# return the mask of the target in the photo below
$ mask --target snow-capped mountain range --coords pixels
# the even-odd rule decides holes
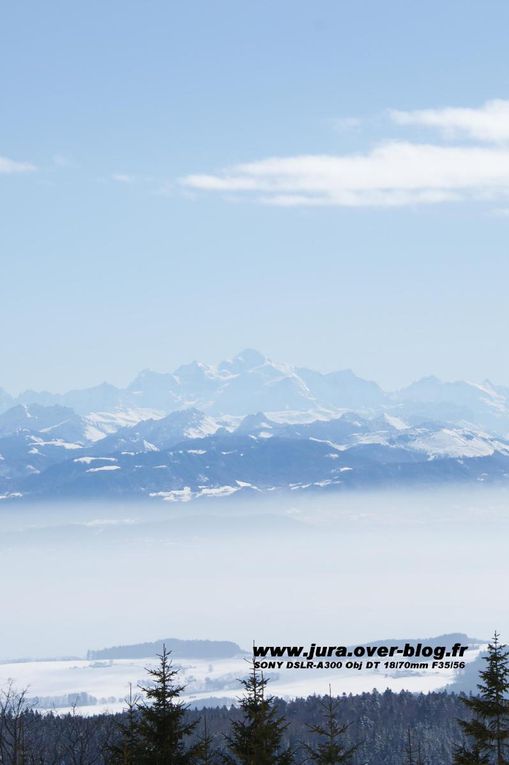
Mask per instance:
[[[273,362],[255,350],[247,350],[215,367],[195,362],[168,373],[142,372],[124,390],[107,384],[61,394],[27,391],[15,398],[0,390],[0,494],[3,498],[110,497],[188,500],[196,497],[281,491],[330,490],[371,486],[475,480],[480,481],[506,480],[509,475],[509,389],[489,383],[443,382],[434,377],[425,378],[397,392],[384,392],[376,383],[363,380],[350,371],[323,373]]]

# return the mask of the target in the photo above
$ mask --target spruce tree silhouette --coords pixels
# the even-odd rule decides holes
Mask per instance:
[[[308,726],[309,730],[321,740],[315,745],[304,744],[304,748],[310,761],[318,765],[340,765],[344,763],[350,763],[358,745],[349,746],[344,742],[345,734],[349,727],[349,724],[342,724],[338,722],[338,701],[332,697],[331,685],[329,688],[329,693],[325,700],[321,702],[323,714],[323,723]]]
[[[497,631],[488,647],[486,658],[486,668],[480,672],[481,681],[478,685],[479,692],[477,696],[466,697],[462,700],[472,713],[472,719],[459,721],[465,735],[469,741],[457,749],[454,756],[454,765],[509,765],[509,703],[507,696],[509,689],[509,653],[504,645],[499,642],[499,636]]]
[[[232,723],[232,732],[226,739],[228,752],[223,755],[223,762],[227,765],[291,765],[294,761],[294,755],[290,747],[284,745],[283,739],[287,724],[282,716],[278,715],[273,698],[266,696],[266,688],[268,681],[253,663],[249,677],[240,681],[244,689],[244,694],[240,701],[240,706],[243,713],[243,719]]]
[[[107,747],[106,758],[110,765],[136,765],[141,755],[141,744],[138,723],[139,718],[138,707],[140,700],[140,696],[132,693],[132,685],[129,683],[129,694],[125,700],[127,709],[124,716],[117,725],[119,735],[117,740],[112,744]]]
[[[203,730],[199,740],[199,750],[197,753],[195,761],[197,765],[218,765],[218,754],[214,745],[215,736],[209,733],[206,712],[203,717]]]
[[[140,688],[147,698],[139,707],[139,720],[137,728],[140,739],[140,749],[136,765],[192,765],[200,749],[199,743],[189,747],[186,741],[198,724],[187,720],[187,706],[179,698],[186,686],[177,683],[178,670],[173,668],[170,653],[163,644],[162,654],[158,654],[159,664],[152,668],[145,668],[152,682]]]

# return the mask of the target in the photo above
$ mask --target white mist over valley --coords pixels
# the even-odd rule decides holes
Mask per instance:
[[[509,618],[492,584],[509,576],[507,490],[483,487],[363,493],[308,497],[286,496],[273,501],[218,501],[173,505],[73,503],[2,506],[0,517],[1,564],[8,575],[1,578],[0,591],[5,617],[0,642],[1,659],[28,657],[84,656],[88,649],[173,637],[233,640],[247,650],[255,639],[258,643],[352,643],[385,638],[426,636],[461,631],[483,639],[495,628],[509,634]]]

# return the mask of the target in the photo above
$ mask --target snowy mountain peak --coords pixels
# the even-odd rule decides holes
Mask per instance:
[[[217,368],[195,360],[187,364],[182,365],[175,370],[173,374],[174,378],[181,384],[194,384],[212,381],[216,381],[219,376]]]
[[[245,433],[253,433],[271,431],[276,423],[268,418],[266,414],[262,412],[257,413],[252,415],[248,415],[242,420],[237,429],[236,432],[240,434]]]
[[[15,406],[0,414],[0,434],[9,434],[24,429],[41,431],[56,427],[73,420],[79,420],[72,409],[58,405],[44,406],[35,403],[31,404],[24,403]]]
[[[76,414],[89,418],[99,413],[114,415],[104,428],[90,421],[85,440],[99,440],[101,433],[110,432],[134,422],[130,414],[124,419],[124,412],[140,412],[138,420],[147,419],[154,411],[156,417],[192,407],[216,418],[232,417],[240,418],[255,412],[266,412],[272,420],[300,422],[339,415],[348,410],[364,417],[381,416],[385,413],[401,419],[403,424],[427,421],[478,426],[505,437],[509,432],[509,388],[495,385],[488,381],[479,384],[465,381],[445,382],[434,376],[425,377],[394,393],[387,393],[375,382],[360,378],[351,369],[323,372],[274,361],[255,349],[246,348],[233,357],[216,365],[195,361],[180,366],[173,372],[157,372],[144,368],[126,388],[117,388],[106,383],[86,389],[73,390],[60,394],[26,391],[15,399],[0,392],[0,413],[17,404],[70,407]]]
[[[259,366],[265,363],[267,359],[264,355],[255,349],[247,348],[242,351],[235,356],[234,359],[237,363],[242,364],[244,368],[249,369],[254,367]]]
[[[231,374],[239,374],[243,372],[247,372],[266,363],[268,360],[265,356],[255,349],[248,348],[242,351],[232,358],[232,359],[221,362],[218,366],[218,370],[222,372],[227,372]]]

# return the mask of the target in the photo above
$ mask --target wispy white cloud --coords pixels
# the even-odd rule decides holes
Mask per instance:
[[[359,118],[350,116],[348,117],[344,117],[336,118],[332,120],[332,124],[335,129],[340,132],[357,129],[362,124],[362,120]]]
[[[175,192],[175,187],[173,182],[166,180],[159,184],[153,193],[157,195],[164,196],[172,196]]]
[[[17,161],[4,157],[0,157],[0,174],[13,174],[31,172],[35,171],[37,169],[35,165],[27,162],[21,162]]]
[[[122,173],[116,173],[111,176],[114,181],[121,183],[128,184],[133,183],[135,179],[134,176],[128,174]]]
[[[452,107],[411,111],[390,110],[389,113],[394,122],[407,126],[414,125],[440,129],[447,137],[464,136],[484,142],[504,143],[509,141],[509,100],[498,100],[487,101],[481,108],[462,108]]]
[[[52,159],[53,163],[56,167],[63,168],[75,168],[79,165],[71,158],[63,154],[58,153],[53,155]]]
[[[308,155],[288,157],[275,157],[233,166],[215,174],[188,175],[180,181],[186,189],[246,195],[262,203],[283,206],[315,206],[319,205],[392,207],[410,205],[432,204],[470,199],[482,200],[509,197],[509,148],[480,146],[449,146],[404,142],[394,142],[381,145],[366,153],[334,155]]]

